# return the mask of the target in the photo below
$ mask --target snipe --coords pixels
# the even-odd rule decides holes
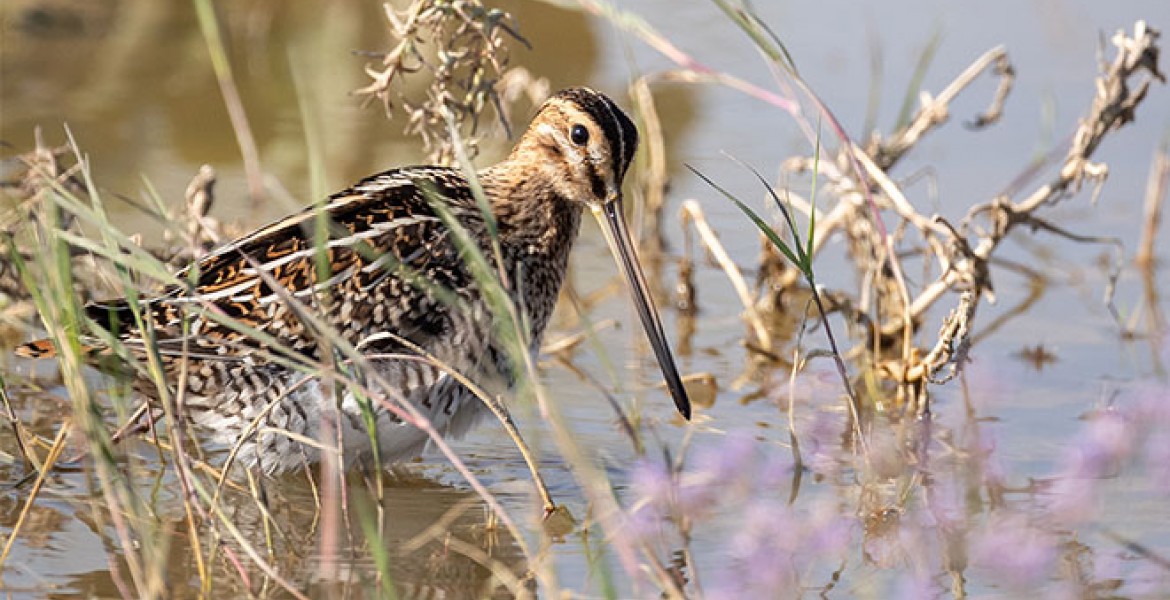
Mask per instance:
[[[415,405],[443,435],[460,435],[488,413],[483,402],[447,372],[416,357],[428,353],[486,389],[504,390],[511,386],[513,367],[493,325],[493,314],[445,218],[453,218],[466,230],[494,269],[499,269],[512,300],[524,311],[535,352],[554,307],[583,210],[588,207],[605,223],[606,237],[631,288],[636,306],[679,412],[689,418],[690,407],[623,221],[621,184],[636,150],[637,130],[626,114],[607,96],[585,88],[572,88],[553,95],[542,107],[507,159],[477,174],[497,230],[500,264],[496,264],[490,227],[464,174],[457,169],[423,166],[394,169],[370,177],[331,197],[322,209],[309,209],[268,225],[225,246],[178,276],[196,281],[192,286],[173,286],[139,301],[172,386],[185,366],[184,408],[188,417],[222,443],[239,445],[237,460],[275,474],[319,459],[319,449],[296,438],[320,438],[325,382],[290,365],[289,356],[304,363],[329,363],[334,350],[320,331],[323,322],[360,352],[377,375],[372,392]],[[380,402],[371,403],[377,450],[384,464],[412,457],[426,445],[426,434],[400,420]],[[342,449],[349,463],[374,452],[362,400],[349,390],[340,394]],[[140,355],[147,346],[126,299],[87,305],[86,315]],[[24,345],[18,352],[31,358],[54,355],[53,343],[44,340]],[[314,238],[321,210],[329,220],[329,239]],[[231,319],[268,335],[267,341],[227,324]],[[94,362],[109,353],[96,344],[88,352]],[[135,387],[150,397],[154,386],[141,380]]]

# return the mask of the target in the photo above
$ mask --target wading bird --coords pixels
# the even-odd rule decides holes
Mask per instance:
[[[137,300],[148,333],[141,331],[133,304],[124,299],[88,304],[84,313],[141,359],[155,350],[186,416],[222,443],[237,446],[237,462],[277,474],[320,459],[321,449],[303,439],[333,440],[337,434],[323,435],[322,407],[334,398],[332,384],[307,365],[354,364],[337,346],[346,344],[361,357],[353,372],[368,396],[351,386],[336,391],[341,449],[348,464],[377,454],[383,464],[414,457],[427,443],[426,433],[405,422],[393,403],[410,403],[443,435],[461,435],[488,413],[487,406],[453,375],[458,372],[482,389],[504,392],[514,385],[517,366],[501,340],[498,311],[471,265],[471,245],[498,276],[528,329],[531,353],[536,351],[554,307],[583,212],[588,208],[603,222],[606,238],[631,289],[637,309],[678,410],[689,419],[690,407],[623,220],[621,184],[637,149],[637,131],[631,119],[607,96],[583,87],[560,91],[543,104],[508,158],[476,175],[487,206],[482,208],[466,175],[457,169],[425,165],[394,169],[367,178],[329,198],[325,204],[281,219],[222,247],[178,275],[181,284]],[[87,360],[97,364],[112,353],[97,337],[85,337]],[[24,344],[17,352],[33,358],[56,354],[52,340]],[[139,374],[135,387],[147,397],[158,396],[158,389]]]

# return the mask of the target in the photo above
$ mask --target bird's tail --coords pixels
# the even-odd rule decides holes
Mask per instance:
[[[35,359],[50,358],[57,356],[57,348],[50,339],[42,339],[22,344],[16,347],[15,354],[22,357]]]
[[[58,349],[51,339],[41,339],[19,345],[14,349],[14,353],[18,356],[25,358],[36,359],[45,359],[59,357]],[[105,347],[101,345],[82,344],[81,349],[82,356],[92,358],[96,356],[100,356],[106,353]]]
[[[128,331],[133,323],[134,314],[124,301],[113,301],[105,303],[93,303],[86,305],[85,310],[86,316],[108,331]],[[52,341],[46,338],[30,342],[17,346],[14,351],[17,356],[35,359],[53,358],[59,355],[58,349]],[[89,344],[83,343],[81,347],[82,354],[86,356],[101,355],[108,351],[108,347],[89,337]]]

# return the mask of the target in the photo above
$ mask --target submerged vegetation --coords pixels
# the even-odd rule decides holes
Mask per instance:
[[[1165,351],[1166,329],[1156,283],[1158,221],[1170,178],[1166,146],[1155,150],[1139,242],[1130,245],[1071,224],[1056,209],[1100,195],[1109,168],[1103,142],[1142,116],[1146,101],[1165,102],[1157,30],[1142,21],[1114,35],[1097,80],[1084,82],[1086,102],[1075,122],[1055,124],[1067,142],[1029,165],[1000,195],[941,211],[915,200],[893,171],[950,118],[954,105],[987,72],[998,78],[986,110],[967,123],[973,130],[996,126],[1018,76],[1007,48],[990,49],[938,92],[909,89],[921,102],[890,132],[850,133],[803,75],[800,56],[746,3],[715,0],[722,13],[762,56],[775,77],[775,91],[706,66],[640,17],[603,2],[582,0],[572,5],[674,62],[673,70],[633,78],[628,93],[644,140],[631,194],[639,203],[643,257],[652,264],[669,265],[668,238],[685,236],[674,292],[680,347],[691,348],[703,269],[723,272],[742,307],[710,318],[744,315],[739,386],[755,385],[757,428],[732,427],[718,415],[752,407],[712,403],[732,393],[701,369],[685,378],[699,415],[679,428],[655,416],[668,403],[661,389],[640,390],[619,372],[602,335],[610,322],[596,307],[613,290],[568,289],[562,296],[567,317],[536,358],[530,355],[520,312],[482,256],[469,256],[510,341],[522,391],[502,405],[481,390],[520,451],[497,436],[491,453],[459,451],[408,405],[395,405],[402,419],[432,434],[438,466],[354,468],[334,460],[278,480],[231,466],[235,450],[205,443],[206,432],[190,426],[153,352],[139,362],[81,310],[87,299],[138,295],[161,284],[185,284],[175,273],[249,227],[214,213],[224,204],[214,168],[199,169],[181,202],[150,189],[139,200],[106,191],[81,138],[53,148],[37,135],[34,149],[8,158],[1,283],[6,348],[46,330],[61,354],[54,366],[10,359],[0,377],[6,431],[0,442],[0,590],[41,594],[54,585],[70,596],[607,597],[742,598],[807,596],[933,598],[1038,592],[1045,596],[1157,598],[1170,591],[1170,530],[1160,525],[1156,545],[1116,530],[1102,517],[1107,496],[1140,512],[1170,494],[1170,401],[1164,372],[1138,384],[1111,386],[1064,441],[1046,440],[1048,460],[1021,473],[992,425],[1003,373],[971,358],[981,342],[1027,314],[1036,294],[1003,292],[1004,285],[1038,286],[1039,269],[1004,257],[1003,242],[1042,236],[1107,248],[1103,309],[1115,320],[1118,338],[1147,338],[1155,356]],[[473,170],[471,161],[498,131],[509,136],[551,89],[544,74],[511,65],[514,50],[528,45],[524,17],[476,0],[413,0],[408,6],[362,7],[360,19],[383,18],[389,48],[360,50],[368,79],[342,90],[377,102],[434,161]],[[727,87],[788,117],[809,150],[784,162],[777,182],[746,157],[741,187],[699,166],[674,174],[657,92],[676,82]],[[199,37],[241,153],[253,202],[290,195],[263,172],[234,59],[226,7],[196,0]],[[322,121],[301,49],[287,51],[296,97],[315,199],[324,191]],[[79,528],[101,553],[81,581],[51,580],[37,560],[54,531]],[[321,337],[336,349],[334,361],[316,364],[270,343],[271,356],[378,402],[352,372],[363,356],[322,325]],[[1148,289],[1139,307],[1118,308],[1112,296],[1135,247]],[[606,435],[580,430],[567,392],[545,384],[551,371],[567,371]],[[669,177],[698,177],[710,194],[681,203],[681,230],[668,217]],[[836,248],[856,274],[856,288],[827,287],[821,264]],[[749,268],[732,256],[719,236],[760,237],[761,258]],[[83,367],[90,333],[113,348],[107,375]],[[146,240],[122,226],[117,212],[127,204],[158,227]],[[149,407],[128,389],[126,368],[153,382],[162,401]],[[993,320],[981,314],[998,293],[1021,302]],[[729,223],[708,217],[730,202],[744,218]],[[259,29],[267,9],[231,14]],[[1052,359],[1043,345],[1023,350],[1039,366]],[[763,188],[766,205],[732,191]],[[362,69],[338,55],[326,69]],[[336,439],[303,440],[328,451]],[[941,394],[956,400],[939,409],[933,402]],[[542,516],[552,498],[562,509]],[[710,261],[696,259],[696,239]]]

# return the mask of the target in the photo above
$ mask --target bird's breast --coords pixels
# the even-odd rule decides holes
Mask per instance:
[[[553,311],[567,271],[570,252],[578,233],[581,211],[570,208],[548,220],[545,228],[538,235],[513,240],[506,259],[510,264],[512,292],[513,298],[526,312],[531,325],[532,343],[538,346]]]

